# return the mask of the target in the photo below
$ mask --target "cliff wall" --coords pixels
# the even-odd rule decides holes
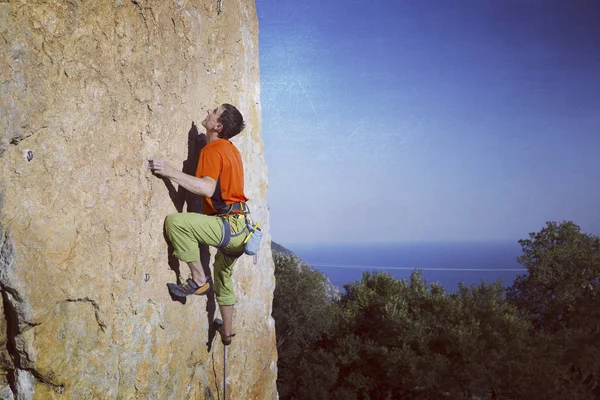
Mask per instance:
[[[190,172],[202,138],[196,130],[209,108],[225,102],[237,105],[248,123],[244,132],[232,140],[242,153],[246,174],[245,191],[254,217],[266,233],[256,266],[248,255],[237,261],[234,274],[238,303],[234,317],[235,338],[227,353],[227,399],[268,399],[277,397],[275,332],[271,312],[274,284],[266,194],[267,176],[261,132],[258,54],[258,25],[254,1],[224,1],[220,14],[217,0],[7,1],[0,1],[0,155],[1,187],[0,282],[3,300],[0,311],[0,398],[73,399],[183,399],[222,398],[223,346],[208,328],[216,309],[214,297],[195,297],[180,301],[170,296],[165,283],[187,278],[188,268],[171,260],[162,229],[165,215],[197,206],[197,200],[152,175],[145,166],[148,158],[162,158]],[[203,250],[203,262],[214,255]]]

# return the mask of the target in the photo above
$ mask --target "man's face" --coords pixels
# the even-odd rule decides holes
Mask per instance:
[[[222,111],[221,107],[216,108],[208,110],[206,118],[202,121],[202,125],[206,128],[207,131],[211,131],[220,130],[222,125],[218,120],[219,116],[221,115]]]

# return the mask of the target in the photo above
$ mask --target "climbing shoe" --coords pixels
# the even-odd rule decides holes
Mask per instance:
[[[227,335],[224,334],[223,322],[221,319],[217,318],[218,319],[215,319],[213,323],[214,323],[216,331],[218,332],[221,338],[222,343],[226,346],[230,345],[235,334]]]
[[[179,297],[185,297],[191,295],[206,295],[209,291],[212,286],[212,279],[208,276],[205,285],[199,286],[192,278],[188,279],[185,283],[178,285],[170,283],[167,285],[170,292]]]

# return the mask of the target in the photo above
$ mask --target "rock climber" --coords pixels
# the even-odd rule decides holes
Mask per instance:
[[[204,214],[194,213],[175,213],[167,216],[165,222],[166,234],[174,249],[173,254],[176,258],[187,263],[192,275],[186,282],[179,285],[168,283],[169,290],[176,296],[205,295],[213,288],[223,321],[215,320],[223,345],[229,345],[233,336],[232,329],[233,310],[236,300],[232,279],[232,270],[237,259],[244,251],[244,241],[248,233],[246,218],[247,204],[248,200],[244,194],[244,172],[240,153],[230,140],[241,132],[245,126],[242,114],[231,104],[223,104],[217,108],[209,110],[202,124],[206,130],[207,144],[201,151],[195,176],[188,175],[172,167],[164,160],[152,159],[148,161],[149,167],[155,174],[169,179],[193,193],[203,196]],[[214,284],[210,276],[206,276],[200,262],[199,242],[218,248],[214,263]]]

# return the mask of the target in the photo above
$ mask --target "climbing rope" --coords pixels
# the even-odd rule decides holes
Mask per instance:
[[[227,346],[223,346],[223,390],[223,399],[226,400],[226,352]]]

